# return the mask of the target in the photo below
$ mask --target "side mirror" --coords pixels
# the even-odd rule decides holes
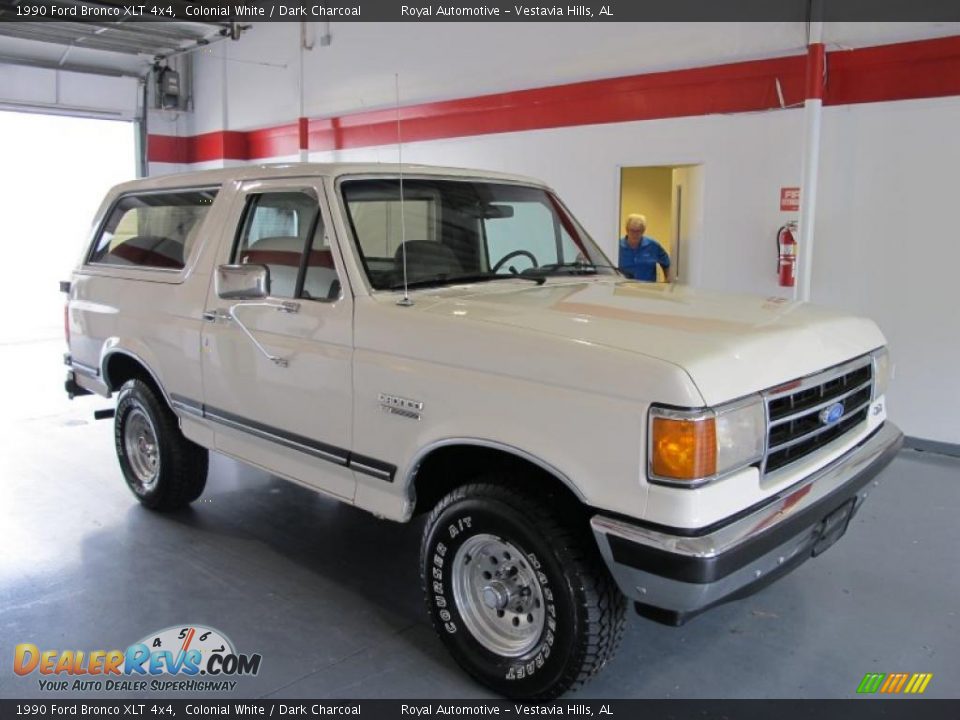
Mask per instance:
[[[243,265],[219,265],[216,272],[215,283],[217,295],[223,299],[248,300],[266,298],[270,293],[270,276],[269,269],[266,265],[258,264],[245,264]]]

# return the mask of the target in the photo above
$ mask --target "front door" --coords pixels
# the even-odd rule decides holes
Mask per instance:
[[[352,300],[336,247],[320,179],[247,182],[233,208],[236,237],[222,244],[217,264],[261,264],[269,267],[270,296],[260,301],[220,299],[214,282],[209,289],[202,342],[204,413],[214,428],[216,449],[254,465],[344,499],[353,500],[356,485],[348,465],[352,422]]]

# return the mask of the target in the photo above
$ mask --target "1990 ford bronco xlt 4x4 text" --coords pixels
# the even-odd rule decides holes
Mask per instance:
[[[211,449],[394,521],[428,513],[421,553],[422,586],[435,628],[457,662],[479,681],[509,697],[554,697],[588,680],[610,659],[622,634],[628,598],[646,616],[675,625],[718,603],[744,594],[828,548],[844,533],[870,481],[894,456],[903,438],[884,413],[889,361],[883,336],[872,322],[800,303],[708,293],[677,285],[639,283],[621,277],[553,192],[534,180],[486,172],[407,166],[298,164],[211,171],[131,182],[114,188],[103,201],[90,242],[65,289],[69,393],[117,394],[114,441],[123,475],[140,502],[156,511],[182,507],[202,495]]]

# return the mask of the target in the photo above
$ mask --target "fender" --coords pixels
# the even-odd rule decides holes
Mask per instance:
[[[172,408],[171,400],[163,383],[153,368],[155,364],[143,358],[153,356],[143,343],[135,342],[131,343],[137,346],[137,351],[132,350],[125,346],[119,337],[111,337],[106,340],[103,345],[99,364],[101,377],[109,389],[113,383],[107,371],[109,359],[115,355],[124,355],[134,360],[145,368],[161,392],[166,403]]]
[[[440,448],[455,445],[463,445],[488,448],[498,450],[536,465],[565,485],[581,503],[587,504],[586,498],[575,483],[564,473],[548,462],[526,451],[506,443],[476,437],[450,437],[430,442],[419,449],[408,464],[406,470],[400,475],[403,479],[403,486],[407,501],[404,511],[404,521],[409,520],[412,516],[416,501],[414,486],[417,475],[423,460],[432,452]]]

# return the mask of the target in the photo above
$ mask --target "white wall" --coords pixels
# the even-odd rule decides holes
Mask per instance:
[[[304,109],[306,116],[326,116],[392,106],[395,101],[395,72],[400,74],[402,103],[408,104],[614,76],[802,52],[806,33],[801,23],[732,23],[720,34],[712,23],[332,23],[330,46],[320,45],[323,23],[308,23],[314,49],[303,53]],[[244,129],[289,122],[299,116],[299,23],[255,23],[239,42],[222,43],[196,55],[197,109],[193,134],[223,129],[221,107],[222,77],[227,74],[229,129]]]
[[[956,410],[960,395],[960,314],[956,297],[960,259],[960,232],[957,218],[960,158],[960,97],[950,98],[829,108],[825,110],[812,291],[815,301],[846,307],[877,319],[887,336],[896,362],[896,378],[891,395],[891,411],[912,436],[960,444],[960,421]]]
[[[304,115],[322,117],[393,106],[395,99],[394,75],[399,72],[403,105],[566,83],[804,53],[807,35],[805,22],[743,23],[480,23],[476,22],[424,23],[334,23],[329,24],[332,42],[327,46],[320,45],[325,23],[307,23],[307,38],[314,48],[303,53]],[[192,135],[223,129],[247,129],[291,122],[300,115],[300,23],[254,23],[239,41],[220,43],[194,55],[197,83]],[[960,34],[960,22],[920,23],[826,23],[823,37],[830,50]],[[227,89],[227,107],[222,106],[224,78]]]

